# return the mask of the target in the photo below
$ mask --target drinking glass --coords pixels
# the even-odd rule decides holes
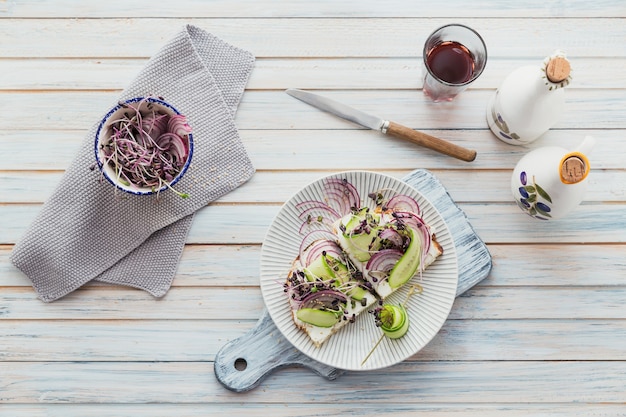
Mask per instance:
[[[464,25],[458,24],[449,24],[436,29],[426,40],[423,51],[424,77],[423,92],[435,102],[444,101],[451,101],[469,85],[480,76],[487,62],[487,49],[481,36],[474,30]]]

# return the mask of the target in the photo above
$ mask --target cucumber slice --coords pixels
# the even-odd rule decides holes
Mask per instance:
[[[380,239],[378,238],[380,214],[370,212],[369,208],[365,207],[354,214],[350,214],[342,219],[345,229],[343,229],[343,237],[347,246],[343,249],[347,251],[358,261],[365,262],[371,258],[371,251],[377,250],[380,246]],[[369,229],[369,233],[364,233],[361,226],[364,221],[368,223]]]
[[[366,290],[358,286],[357,286],[347,291],[347,295],[351,297],[353,299],[357,301],[360,301],[370,293]]]
[[[409,321],[407,312],[403,305],[386,305],[382,314],[388,315],[383,321],[391,324],[384,324],[380,327],[386,336],[392,339],[396,339],[402,337],[407,333],[409,326]]]
[[[322,310],[311,308],[300,308],[296,314],[298,319],[303,322],[311,324],[315,326],[320,327],[326,328],[331,327],[335,324],[340,320],[340,312],[336,312],[327,310]]]
[[[349,218],[345,224],[346,231],[349,232],[356,228],[366,218],[369,211],[369,207],[363,207],[355,214],[351,214]]]
[[[326,261],[331,278],[336,278],[339,282],[336,284],[342,284],[348,282],[352,278],[347,266],[334,257],[326,256]]]
[[[336,277],[329,265],[325,256],[320,256],[312,262],[308,267],[304,268],[304,272],[306,277],[308,281],[312,282],[319,278],[323,280],[327,280]]]
[[[388,280],[389,287],[398,288],[410,280],[415,274],[421,262],[421,251],[422,247],[421,242],[412,228],[407,228],[409,232],[410,242],[405,253],[402,256],[391,271]]]
[[[347,245],[346,250],[359,261],[364,262],[368,261],[371,256],[371,252],[376,250],[379,246],[378,229],[374,229],[368,234],[364,233],[352,235],[344,234],[344,237]]]

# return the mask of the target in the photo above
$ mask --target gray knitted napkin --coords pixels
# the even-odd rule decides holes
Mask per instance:
[[[187,26],[150,60],[119,99],[125,99],[149,95],[162,97],[184,115],[193,130],[194,150],[190,168],[174,188],[190,195],[186,200],[168,190],[159,195],[137,196],[116,190],[93,166],[95,161],[93,144],[97,123],[90,129],[77,156],[66,171],[58,186],[12,252],[11,261],[29,277],[40,299],[48,303],[64,296],[92,280],[124,285],[142,289],[157,297],[163,296],[170,288],[195,212],[248,180],[255,171],[240,140],[234,121],[235,112],[254,64],[254,56],[225,42],[194,26]]]

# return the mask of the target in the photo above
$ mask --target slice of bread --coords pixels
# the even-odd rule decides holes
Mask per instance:
[[[298,311],[302,306],[303,295],[310,291],[314,292],[319,290],[314,288],[317,284],[321,285],[320,289],[324,290],[328,289],[329,276],[315,278],[315,274],[310,273],[299,256],[294,262],[285,286],[285,290],[289,295],[289,299],[293,320],[296,326],[305,332],[316,346],[320,346],[344,326],[353,322],[356,317],[376,303],[383,300],[402,286],[392,288],[385,277],[381,278],[368,269],[364,253],[369,258],[377,249],[358,250],[350,239],[346,237],[346,224],[353,215],[349,215],[333,223],[333,231],[336,237],[336,242],[343,254],[342,262],[346,265],[350,273],[349,282],[361,288],[362,301],[353,300],[347,291],[341,291],[348,301],[342,306],[343,314],[338,314],[339,320],[331,326],[323,327],[298,319]],[[421,256],[419,267],[413,276],[418,275],[431,265],[443,252],[442,246],[437,242],[435,234],[431,234],[429,226],[424,224],[430,235],[429,248],[427,253]],[[368,218],[372,226],[378,224],[402,229],[409,226],[388,226],[396,221],[392,211],[383,213],[379,210]],[[364,239],[373,241],[377,238],[371,231]],[[292,295],[295,289],[298,289],[296,296]],[[414,233],[414,237],[422,234]],[[400,234],[407,235],[406,231]]]
[[[346,325],[354,322],[356,317],[376,303],[377,299],[372,292],[365,290],[365,281],[359,279],[351,274],[350,283],[355,286],[359,286],[359,301],[350,297],[348,287],[344,282],[343,289],[338,287],[337,291],[346,297],[347,302],[341,306],[342,313],[338,315],[338,321],[329,327],[321,327],[314,324],[303,321],[298,318],[298,311],[302,306],[300,294],[319,290],[314,288],[318,285],[323,288],[332,287],[332,284],[328,285],[329,280],[319,281],[310,281],[310,275],[302,265],[299,258],[294,261],[292,268],[289,273],[289,278],[285,285],[286,292],[294,295],[289,295],[289,299],[293,321],[297,327],[306,332],[314,344],[319,347],[331,336]],[[295,287],[303,290],[301,291],[295,291]]]
[[[370,283],[374,292],[383,300],[401,287],[392,288],[386,279],[382,279],[367,268],[367,262],[361,261],[354,255],[354,251],[345,237],[340,233],[338,237],[340,246],[344,249],[357,269],[361,272],[364,279]],[[431,234],[431,244],[428,253],[424,258],[423,263],[420,267],[422,272],[429,267],[439,256],[443,254],[443,247],[437,242],[435,234]]]

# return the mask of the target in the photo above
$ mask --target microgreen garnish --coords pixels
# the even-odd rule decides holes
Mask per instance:
[[[135,102],[119,102],[124,112],[112,120],[106,121],[108,125],[104,126],[106,139],[99,145],[104,157],[103,164],[112,167],[116,180],[129,186],[159,190],[166,186],[182,198],[187,198],[188,194],[174,190],[170,185],[183,169],[190,155],[190,140],[191,128],[183,115],[166,113],[147,97]]]

